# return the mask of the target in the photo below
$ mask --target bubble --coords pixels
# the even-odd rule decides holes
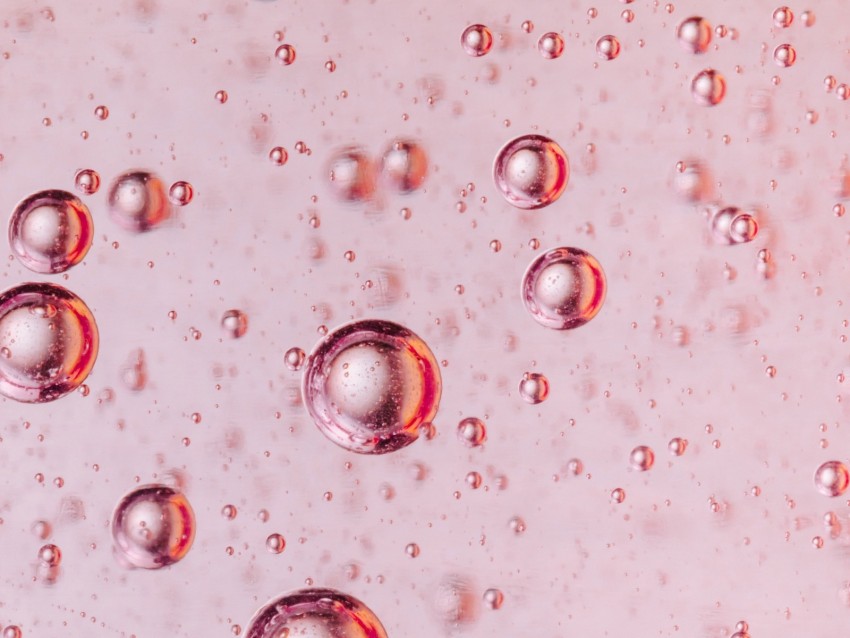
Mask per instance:
[[[99,189],[101,181],[99,173],[92,169],[81,169],[76,172],[75,177],[75,187],[78,192],[87,195],[95,194]]]
[[[266,547],[269,552],[275,554],[279,554],[284,551],[286,544],[284,537],[278,533],[271,533],[266,540]]]
[[[816,21],[816,17],[813,11],[807,10],[801,14],[801,19],[805,27],[810,27],[814,25]]]
[[[380,169],[383,180],[390,188],[400,193],[410,193],[420,188],[424,182],[428,172],[428,161],[424,150],[418,142],[411,140],[401,139],[393,141],[383,154],[381,161]]]
[[[640,445],[634,448],[630,454],[630,464],[632,468],[638,471],[646,471],[652,468],[655,458],[653,450],[647,446]]]
[[[290,65],[296,60],[296,51],[294,47],[288,44],[282,44],[275,50],[275,56],[279,63],[286,66]]]
[[[492,610],[497,610],[502,607],[504,600],[504,595],[500,590],[493,588],[488,588],[483,595],[483,601],[488,608]]]
[[[560,34],[553,32],[549,32],[542,35],[538,41],[538,49],[542,56],[547,59],[554,59],[558,58],[563,54],[565,47],[564,39]]]
[[[328,178],[331,189],[336,197],[343,201],[354,202],[370,199],[375,189],[375,179],[373,163],[360,147],[349,146],[341,149],[332,156],[328,166]]]
[[[22,638],[23,633],[19,627],[15,625],[8,625],[3,631],[3,638]]]
[[[696,160],[677,163],[674,179],[674,185],[677,192],[686,200],[692,202],[704,201],[711,193],[712,186],[710,174],[707,168],[700,162]]]
[[[496,186],[508,202],[518,208],[528,210],[541,208],[550,204],[560,197],[567,185],[570,174],[569,161],[563,149],[551,139],[540,135],[531,134],[518,137],[507,143],[496,155],[493,172]]]
[[[235,505],[229,504],[225,504],[222,508],[221,512],[222,516],[228,520],[232,520],[236,518],[238,511]],[[199,418],[196,422],[196,423],[200,421]]]
[[[775,63],[781,67],[790,67],[795,63],[797,55],[793,46],[789,44],[782,44],[777,46],[773,55]]]
[[[475,589],[469,579],[458,575],[452,575],[444,577],[434,591],[434,608],[437,616],[448,632],[470,624],[478,617],[478,597],[475,593]]]
[[[94,113],[96,117],[100,120],[104,120],[108,118],[109,114],[109,110],[107,106],[104,105],[100,105],[95,108]]]
[[[547,377],[542,374],[525,372],[519,386],[519,393],[523,400],[530,404],[538,404],[546,400],[549,394],[549,383]]]
[[[698,104],[705,106],[713,106],[719,104],[724,98],[726,91],[726,82],[724,76],[715,70],[711,69],[705,69],[696,75],[693,80],[691,86],[691,92],[694,99]]]
[[[223,90],[220,90],[215,93],[215,100],[222,104],[226,103],[229,97],[227,91]]]
[[[93,221],[88,209],[74,194],[59,190],[39,191],[21,201],[14,210],[10,219],[8,235],[10,245],[14,254],[25,267],[37,273],[50,274],[64,272],[84,259],[91,245],[93,236]]]
[[[614,35],[606,35],[599,38],[596,43],[596,51],[599,57],[608,61],[616,59],[620,55],[621,46],[619,41]]]
[[[478,489],[481,485],[483,481],[482,477],[480,473],[476,471],[469,471],[465,477],[466,483],[473,489]]]
[[[468,447],[480,447],[486,440],[486,426],[480,419],[473,417],[468,417],[460,421],[457,427],[457,435],[460,441]]]
[[[315,638],[387,638],[387,634],[380,621],[364,603],[353,597],[333,589],[301,589],[276,598],[258,611],[248,624],[244,638],[295,638],[300,636]]]
[[[479,24],[474,24],[467,27],[463,32],[461,36],[461,43],[464,50],[467,54],[473,57],[479,57],[485,55],[491,50],[493,43],[493,39],[492,32],[486,26]]]
[[[194,513],[186,497],[175,489],[162,485],[148,485],[136,489],[124,496],[116,508],[112,520],[112,532],[116,551],[120,559],[131,566],[146,569],[156,569],[175,563],[185,557],[192,545],[195,534],[195,518]]]
[[[405,553],[411,558],[415,558],[419,556],[421,550],[417,543],[409,543],[405,548]]]
[[[847,489],[850,484],[850,472],[845,464],[840,461],[828,461],[819,466],[814,476],[815,485],[820,493],[826,496],[835,497],[842,495]]]
[[[39,520],[34,523],[32,527],[32,533],[38,538],[42,540],[46,540],[52,532],[51,525],[47,521]]]
[[[706,52],[708,49],[712,39],[712,28],[709,22],[703,18],[698,16],[694,16],[684,20],[678,27],[677,34],[680,45],[687,51],[698,54]]]
[[[288,152],[282,147],[278,146],[272,148],[269,153],[269,159],[273,164],[277,166],[281,166],[285,164],[288,159]]]
[[[309,357],[303,380],[303,398],[309,412],[319,429],[333,442],[351,451],[362,453],[380,454],[398,450],[417,439],[422,423],[434,421],[441,395],[441,377],[436,359],[424,341],[407,328],[391,322],[379,320],[363,320],[344,325],[322,339]]]
[[[44,565],[50,567],[56,567],[61,563],[62,553],[58,546],[51,544],[46,544],[39,549],[38,556],[39,561]]]
[[[78,388],[90,373],[97,356],[99,339],[97,327],[92,313],[82,300],[73,293],[60,286],[47,283],[26,283],[0,293],[0,360],[0,394],[21,402],[40,403],[54,400]]]
[[[676,456],[680,456],[684,453],[686,449],[688,444],[687,440],[679,437],[675,437],[670,440],[668,444],[668,450],[672,455]]]
[[[286,351],[284,355],[284,361],[287,368],[292,371],[296,371],[300,370],[305,360],[306,356],[303,350],[297,347],[293,347]]]
[[[108,196],[108,209],[111,217],[120,227],[133,232],[146,232],[158,226],[170,216],[170,209],[164,186],[158,177],[147,171],[133,171],[122,174],[113,181]]]
[[[563,247],[543,253],[533,260],[523,277],[521,294],[524,305],[533,318],[544,327],[560,330],[580,327],[595,317],[604,303],[606,292],[606,278],[599,262],[589,253],[577,248]]]
[[[229,309],[223,315],[221,321],[221,328],[230,337],[235,339],[243,336],[247,333],[249,322],[247,314],[238,309]]]
[[[756,237],[758,230],[758,225],[754,217],[747,213],[741,213],[732,219],[729,229],[729,235],[733,243],[747,243],[751,241]]]
[[[786,6],[781,6],[773,11],[773,21],[775,26],[779,28],[787,28],[792,24],[794,16],[792,10]]]
[[[613,503],[619,504],[624,501],[626,496],[625,491],[621,488],[615,488],[611,493],[610,498]]]
[[[178,181],[173,183],[169,190],[169,200],[175,205],[180,206],[184,206],[190,203],[194,196],[194,189],[192,185],[185,181]]]

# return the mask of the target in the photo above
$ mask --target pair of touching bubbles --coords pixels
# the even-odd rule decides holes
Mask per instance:
[[[305,406],[318,427],[331,441],[351,451],[367,454],[383,454],[403,448],[428,431],[437,411],[441,394],[441,376],[435,356],[423,340],[404,326],[384,320],[363,320],[344,325],[321,340],[309,357],[303,379],[303,395]],[[522,280],[521,299],[530,316],[542,326],[557,330],[574,329],[587,323],[599,312],[605,299],[606,281],[601,265],[592,255],[578,248],[560,247],[541,254],[529,265]],[[494,166],[495,184],[506,200],[515,207],[526,210],[540,209],[555,202],[564,191],[569,179],[569,162],[563,149],[551,139],[538,135],[526,135],[510,141],[497,154]]]

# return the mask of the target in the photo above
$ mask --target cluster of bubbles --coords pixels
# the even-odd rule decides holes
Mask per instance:
[[[288,593],[270,601],[255,614],[246,628],[245,638],[294,638],[301,636],[352,638],[387,638],[386,632],[377,616],[360,600],[334,589],[307,588]]]
[[[705,106],[715,106],[722,101],[726,93],[726,81],[724,76],[713,68],[706,68],[695,75],[691,83],[691,93],[696,103]],[[700,16],[692,16],[682,21],[677,30],[677,38],[683,49],[694,54],[703,54],[707,52],[712,40],[712,28],[710,23],[704,18]]]
[[[464,51],[471,57],[481,57],[490,52],[493,46],[494,38],[491,30],[483,24],[472,24],[465,28],[461,35],[461,45]],[[555,59],[561,57],[565,48],[565,42],[563,36],[556,32],[547,32],[540,36],[537,42],[537,48],[540,54],[546,59]],[[533,30],[534,26],[530,21],[526,21],[521,25],[524,32],[530,34]]]
[[[709,225],[712,236],[717,243],[726,244],[741,244],[751,242],[756,236],[758,232],[758,223],[753,215],[733,206],[715,210],[709,209]]]
[[[333,193],[339,200],[347,202],[360,202],[370,200],[376,192],[379,183],[394,192],[404,194],[412,193],[422,186],[428,174],[428,158],[420,143],[411,139],[397,139],[392,141],[384,151],[378,161],[373,161],[363,148],[356,146],[348,146],[336,151],[329,160],[327,170],[328,182]]]

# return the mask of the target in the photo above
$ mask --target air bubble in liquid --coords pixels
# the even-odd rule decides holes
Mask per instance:
[[[394,140],[382,155],[380,170],[383,182],[396,192],[403,193],[410,193],[421,187],[427,175],[428,169],[427,155],[422,147],[418,142],[411,140]]]
[[[836,497],[842,495],[847,489],[850,484],[850,472],[845,464],[840,461],[828,461],[819,466],[816,471],[814,478],[815,484],[819,492],[825,496]]]
[[[507,201],[514,206],[521,209],[539,209],[552,203],[560,197],[567,185],[570,174],[569,161],[564,151],[558,144],[548,137],[533,134],[519,137],[507,143],[497,154],[494,163],[494,183]]]
[[[169,190],[169,200],[175,205],[180,206],[184,206],[190,203],[194,197],[194,189],[192,185],[184,180],[173,183]]]
[[[13,252],[23,265],[34,272],[49,274],[64,272],[84,259],[91,245],[94,231],[92,218],[88,208],[74,194],[59,190],[39,191],[21,201],[13,211],[8,230],[9,242]]]
[[[693,79],[691,85],[691,93],[696,103],[705,106],[714,106],[719,104],[723,99],[726,93],[726,81],[723,75],[714,69],[705,69],[697,74]]]
[[[286,351],[284,355],[284,361],[287,368],[292,371],[296,371],[300,370],[305,360],[306,356],[303,350],[298,347],[293,347]]]
[[[779,28],[787,28],[792,24],[794,16],[792,10],[786,6],[779,6],[773,13],[773,21],[775,26]]]
[[[363,150],[358,147],[351,146],[340,149],[332,156],[327,169],[329,184],[335,196],[342,201],[353,202],[368,200],[372,196],[375,186],[375,180],[374,167],[372,162]]]
[[[276,49],[275,54],[276,59],[283,65],[287,66],[292,64],[296,58],[296,51],[294,47],[288,44],[282,44]]]
[[[461,36],[461,43],[464,50],[467,54],[473,57],[479,57],[486,54],[491,50],[493,43],[493,38],[491,30],[482,24],[474,24],[467,27],[463,32]]]
[[[486,440],[486,426],[480,419],[473,417],[469,417],[460,421],[457,427],[457,435],[460,441],[468,447],[480,447]]]
[[[652,468],[655,458],[653,450],[647,446],[637,446],[632,451],[630,455],[630,464],[633,469],[640,471],[646,471]]]
[[[782,44],[777,46],[773,55],[774,60],[777,65],[783,67],[790,67],[795,63],[797,55],[793,46],[789,44]]]
[[[92,169],[81,169],[76,172],[75,177],[75,187],[78,192],[87,195],[95,194],[99,189],[101,181],[99,173]]]
[[[293,638],[300,637],[323,638],[387,638],[387,634],[380,621],[366,605],[355,598],[336,590],[311,588],[292,592],[271,601],[258,611],[248,624],[244,638]]]
[[[309,357],[303,380],[304,403],[317,426],[331,441],[349,450],[361,453],[380,454],[400,449],[417,439],[422,423],[432,422],[437,411],[441,394],[441,377],[436,359],[424,341],[407,328],[391,322],[378,320],[363,320],[344,325],[322,339]]]
[[[126,230],[134,232],[146,232],[159,225],[169,217],[171,212],[164,185],[158,177],[147,171],[131,171],[121,175],[112,183],[108,196],[108,210],[113,221]]]
[[[537,257],[529,266],[523,278],[521,294],[524,305],[533,318],[544,327],[560,330],[576,328],[585,324],[596,316],[604,303],[606,292],[606,279],[600,264],[592,255],[578,248],[562,247],[547,252]]]
[[[60,286],[47,283],[26,283],[7,290],[0,294],[0,394],[18,401],[36,403],[52,401],[78,388],[86,378],[94,365],[98,350],[98,330],[92,313],[82,300],[73,293]]]
[[[223,315],[221,321],[221,326],[225,333],[232,338],[240,338],[247,333],[249,322],[247,314],[238,309],[229,309]]]
[[[112,534],[118,559],[130,566],[147,569],[157,569],[174,563],[185,557],[192,545],[195,534],[195,515],[185,495],[166,485],[148,485],[136,489],[125,496],[116,507],[112,520]]]
[[[679,25],[677,33],[679,43],[686,50],[693,53],[703,53],[708,50],[712,37],[712,28],[709,22],[703,18],[698,16],[694,16],[686,19]]]
[[[560,34],[553,32],[549,32],[542,35],[538,42],[538,49],[542,56],[547,59],[554,59],[558,58],[563,54],[565,46],[564,39]]]
[[[519,394],[524,401],[531,404],[538,404],[544,401],[548,398],[550,385],[547,377],[542,374],[537,373],[525,372],[519,386]]]
[[[621,48],[619,40],[614,35],[606,35],[599,38],[596,43],[596,51],[599,57],[608,61],[618,58]]]
[[[286,544],[284,537],[278,533],[271,533],[266,540],[266,547],[269,552],[275,554],[279,554],[284,551]]]

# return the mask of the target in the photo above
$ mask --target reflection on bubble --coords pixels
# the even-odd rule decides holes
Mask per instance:
[[[184,206],[191,202],[194,197],[194,189],[192,185],[184,180],[173,183],[169,190],[169,200],[175,205],[180,206]]]
[[[677,33],[678,39],[682,47],[686,50],[693,53],[704,53],[708,48],[711,42],[712,34],[712,28],[708,21],[703,18],[698,16],[694,16],[683,21],[679,26]]]
[[[796,51],[792,45],[788,44],[780,44],[774,51],[773,57],[776,64],[782,67],[790,67],[795,63],[797,56]]]
[[[394,140],[382,156],[380,169],[383,181],[392,189],[401,193],[410,193],[421,187],[427,175],[428,169],[427,157],[423,148],[418,142],[411,140]]]
[[[630,464],[633,469],[640,471],[646,471],[652,468],[655,458],[653,450],[647,446],[640,445],[634,448],[630,454]]]
[[[333,442],[349,450],[362,453],[379,454],[394,451],[412,443],[418,437],[422,423],[434,421],[441,394],[441,378],[436,359],[424,341],[407,328],[387,321],[363,320],[348,324],[332,332],[319,343],[309,358],[303,381],[304,403],[317,426]]]
[[[112,520],[112,531],[117,557],[129,566],[147,569],[157,569],[174,563],[185,557],[192,545],[195,534],[195,515],[185,495],[166,485],[149,485],[135,489],[124,497],[115,509]]]
[[[332,156],[329,162],[327,171],[330,188],[339,201],[354,202],[366,200],[372,196],[375,186],[374,168],[372,162],[363,150],[358,147],[351,146],[340,149]]]
[[[840,461],[828,461],[819,466],[814,477],[815,484],[819,492],[825,496],[836,497],[842,495],[850,485],[850,472],[845,464]]]
[[[705,69],[697,74],[692,81],[691,86],[691,93],[696,103],[705,106],[714,106],[719,104],[723,99],[726,93],[726,82],[724,76],[714,69]]]
[[[37,403],[52,401],[79,387],[92,369],[98,352],[98,330],[92,313],[79,297],[58,285],[43,283],[27,283],[7,290],[0,295],[0,394],[17,401]]]
[[[259,610],[248,624],[244,638],[387,638],[387,634],[380,621],[365,604],[353,597],[336,590],[319,588],[294,591],[273,600]]]
[[[467,54],[473,57],[479,57],[485,55],[491,50],[493,42],[493,37],[491,31],[486,26],[479,24],[474,24],[467,27],[463,32],[461,38],[461,43],[464,50]]]
[[[538,49],[542,56],[547,59],[555,59],[560,57],[564,51],[565,45],[563,37],[559,34],[554,32],[550,32],[542,35],[538,42]]]
[[[619,40],[614,35],[606,35],[599,38],[596,43],[596,51],[599,57],[608,61],[618,58],[621,48]]]
[[[522,299],[527,310],[538,323],[548,328],[560,330],[576,328],[585,324],[596,316],[604,303],[607,288],[605,275],[598,261],[589,253],[577,248],[563,247],[551,250],[537,257],[529,266],[523,278],[522,287]]]
[[[92,169],[81,169],[75,173],[75,187],[81,194],[92,195],[98,191],[101,183],[100,176],[98,172]]]
[[[468,417],[460,421],[457,427],[457,435],[459,440],[468,447],[480,447],[486,440],[486,426],[480,419],[473,417]]]
[[[520,395],[525,402],[532,404],[538,404],[546,400],[549,394],[549,381],[545,375],[538,373],[525,372],[519,386],[519,391]]]
[[[223,315],[221,321],[221,326],[224,332],[234,339],[240,338],[246,334],[248,329],[249,324],[248,315],[244,312],[238,309],[229,309]]]
[[[108,210],[113,221],[126,230],[134,232],[147,232],[159,225],[169,217],[171,212],[164,185],[159,178],[147,171],[131,171],[121,175],[113,181],[108,196]]]
[[[23,265],[35,272],[49,274],[64,272],[84,259],[91,245],[93,236],[93,221],[88,209],[74,194],[59,190],[48,190],[35,193],[19,203],[13,212],[9,225],[9,242],[13,252]]]
[[[567,185],[570,173],[569,163],[566,154],[560,146],[550,138],[539,135],[524,135],[509,142],[498,152],[494,164],[494,180],[497,187],[508,202],[519,209],[539,209],[552,203],[560,197]]]
[[[283,65],[287,66],[292,64],[296,58],[296,51],[294,47],[288,44],[282,44],[276,49],[275,54],[276,59]]]

